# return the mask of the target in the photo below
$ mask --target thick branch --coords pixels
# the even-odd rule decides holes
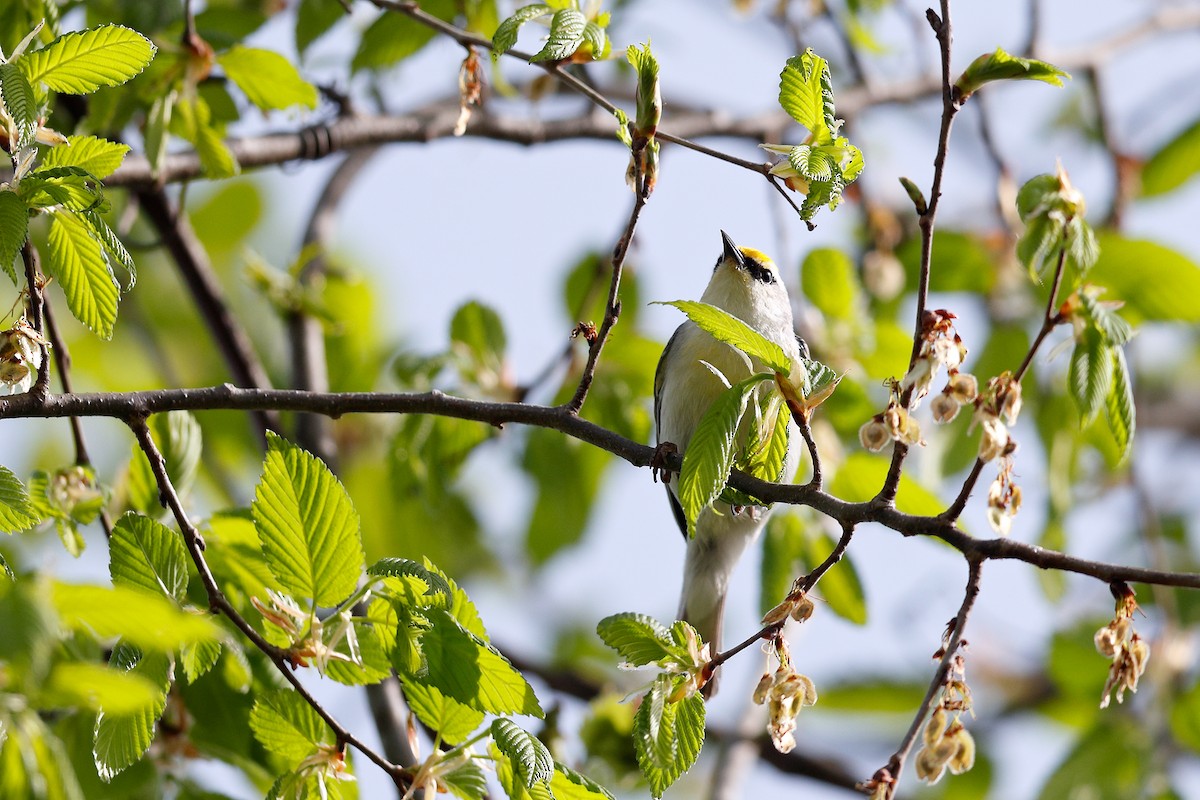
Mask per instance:
[[[638,467],[650,467],[657,450],[578,417],[565,408],[467,399],[439,393],[313,393],[294,390],[245,390],[228,384],[216,387],[120,393],[52,395],[42,400],[30,394],[0,399],[0,418],[45,418],[71,416],[131,418],[173,410],[266,410],[311,412],[337,417],[350,413],[403,414],[432,414],[481,422],[497,426],[513,423],[553,429],[603,449]],[[1160,571],[1087,560],[1006,538],[976,539],[943,518],[908,514],[875,500],[852,504],[810,486],[775,484],[735,471],[728,484],[767,503],[784,503],[808,506],[846,526],[873,521],[906,536],[933,536],[948,543],[970,558],[1019,560],[1043,568],[1082,574],[1107,582],[1120,581],[1200,588],[1200,573]],[[669,467],[678,469],[681,460],[675,455]]]

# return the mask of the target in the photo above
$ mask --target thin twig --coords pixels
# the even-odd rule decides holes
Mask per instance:
[[[634,179],[635,195],[633,207],[627,224],[614,249],[611,264],[611,279],[608,295],[605,316],[589,348],[588,358],[575,393],[566,408],[575,415],[581,410],[593,381],[599,357],[610,333],[620,315],[621,306],[619,298],[620,282],[624,263],[642,210],[646,202],[648,188],[645,184],[645,177],[638,169]]]
[[[926,694],[901,744],[889,761],[887,767],[893,778],[899,780],[905,762],[920,730],[934,702],[945,684],[948,673],[959,648],[971,609],[978,595],[981,573],[981,564],[979,560],[972,559],[968,561],[969,575],[962,603],[953,623],[953,627],[950,637]]]
[[[204,557],[205,544],[199,532],[190,521],[170,478],[162,455],[152,437],[144,416],[132,415],[125,419],[148,460],[159,489],[160,501],[173,515],[179,527],[190,555],[197,568],[208,597],[211,608],[227,617],[255,647],[265,654],[302,699],[315,710],[333,732],[340,748],[350,744],[390,776],[398,789],[406,789],[409,783],[407,770],[390,762],[361,741],[341,725],[311,694],[291,669],[284,651],[268,642],[234,607],[221,590]]]
[[[1020,365],[1014,374],[1014,381],[1019,383],[1032,363],[1036,353],[1045,339],[1054,328],[1063,321],[1058,311],[1058,296],[1065,270],[1066,246],[1060,248],[1051,288],[1043,318],[1043,322],[1034,340]]]
[[[823,476],[820,455],[807,418],[801,415],[796,415],[794,419],[807,447],[811,462],[811,474],[809,485],[818,490],[823,487]]]
[[[939,43],[942,87],[942,113],[934,163],[934,169],[930,192],[926,205],[919,215],[919,226],[921,243],[913,341],[908,369],[913,369],[921,349],[928,296],[935,222],[941,195],[941,189],[953,120],[961,106],[951,79],[951,59],[952,27],[948,0],[941,0],[941,17],[929,8],[927,17]],[[894,447],[891,461],[885,481],[876,497],[876,502],[885,505],[894,503],[905,458],[909,450],[906,444],[897,441]],[[901,398],[903,405],[907,406],[912,396],[911,387]]]
[[[0,419],[78,416],[126,419],[173,410],[252,410],[303,411],[338,417],[351,413],[394,414],[431,414],[481,422],[500,427],[511,423],[552,429],[605,450],[643,469],[656,462],[656,448],[631,440],[560,407],[466,399],[439,393],[314,393],[291,390],[261,390],[240,388],[227,384],[208,388],[156,390],[139,392],[51,395],[41,400],[29,393],[0,399]],[[873,501],[851,503],[809,486],[772,483],[735,470],[727,484],[766,503],[784,503],[810,507],[844,526],[873,521],[905,536],[933,536],[946,542],[967,556],[983,560],[1000,559],[1019,560],[1044,569],[1054,569],[1089,576],[1108,583],[1118,581],[1200,588],[1200,573],[1163,571],[1108,563],[1079,558],[1007,538],[977,539],[943,518],[909,514]],[[681,458],[672,455],[667,466],[675,471],[681,467]]]

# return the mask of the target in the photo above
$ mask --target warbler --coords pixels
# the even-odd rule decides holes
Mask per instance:
[[[654,413],[658,446],[670,443],[684,453],[705,411],[728,388],[707,365],[717,369],[731,385],[767,368],[718,340],[689,320],[680,325],[667,343],[655,372]],[[694,537],[688,540],[678,618],[688,621],[709,645],[712,656],[719,652],[723,616],[730,575],[746,547],[757,538],[765,524],[768,509],[757,507],[740,508],[719,501],[698,516]],[[793,361],[808,353],[805,344],[795,335],[790,297],[774,262],[758,249],[740,248],[722,231],[723,249],[700,301],[726,311],[781,347]],[[790,480],[798,467],[800,438],[792,423],[789,427],[789,445],[782,475]],[[665,482],[671,508],[686,541],[688,526],[678,498],[678,478]],[[715,691],[715,679],[704,688],[707,697]],[[744,442],[749,426],[743,423],[740,435]]]

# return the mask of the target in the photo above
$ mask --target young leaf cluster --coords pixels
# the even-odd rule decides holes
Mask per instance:
[[[1026,226],[1017,244],[1017,255],[1033,274],[1042,274],[1061,249],[1065,250],[1067,260],[1079,277],[1084,276],[1098,260],[1099,250],[1094,231],[1085,219],[1086,205],[1083,196],[1071,183],[1065,172],[1060,168],[1055,175],[1046,174],[1035,177],[1022,186],[1016,200],[1018,214]]]
[[[783,178],[789,187],[806,195],[801,207],[801,217],[809,223],[820,208],[837,209],[844,189],[860,175],[864,165],[861,151],[839,132],[842,121],[835,118],[833,92],[828,63],[809,48],[802,54],[789,59],[780,75],[779,103],[785,112],[810,132],[807,141],[798,145],[762,144],[763,149],[782,155],[786,158],[771,169],[771,173]]]
[[[548,22],[549,32],[545,45],[532,57],[531,62],[570,63],[592,61],[607,58],[611,50],[611,43],[605,30],[610,20],[609,13],[602,12],[587,13],[578,0],[554,0],[550,2],[521,7],[499,24],[494,33],[492,55],[494,61],[515,45],[522,26],[531,21]]]
[[[1084,286],[1069,299],[1066,305],[1075,333],[1069,372],[1068,390],[1080,413],[1082,426],[1087,426],[1095,420],[1101,409],[1105,410],[1109,426],[1122,460],[1130,454],[1135,428],[1135,414],[1131,379],[1123,347],[1132,335],[1131,326],[1114,310],[1120,303],[1107,303],[1099,299],[1100,291],[1096,287]]]

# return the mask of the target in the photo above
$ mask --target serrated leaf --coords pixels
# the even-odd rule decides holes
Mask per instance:
[[[93,757],[99,777],[107,782],[128,767],[139,761],[149,748],[156,734],[156,723],[165,708],[167,692],[171,683],[170,657],[160,653],[140,654],[131,648],[117,647],[110,664],[149,682],[157,690],[153,701],[137,709],[122,713],[114,713],[106,709],[98,715],[93,736]]]
[[[250,726],[258,742],[269,751],[292,763],[298,763],[316,752],[320,746],[334,744],[333,733],[313,708],[294,691],[282,690],[259,695],[250,714]]]
[[[1107,305],[1099,299],[1102,294],[1098,291],[1090,291],[1086,289],[1077,294],[1085,319],[1099,331],[1105,343],[1112,346],[1120,346],[1129,341],[1133,334],[1132,326],[1118,314],[1111,305]]]
[[[443,576],[426,568],[422,564],[408,559],[391,557],[381,559],[367,568],[367,574],[378,577],[410,577],[422,581],[427,587],[426,594],[441,594],[449,598],[452,593],[450,585]]]
[[[311,109],[317,107],[318,95],[316,87],[302,78],[296,68],[287,58],[273,51],[235,44],[227,51],[217,56],[217,61],[224,71],[226,76],[236,84],[253,104],[263,111],[286,109],[296,105]]]
[[[456,744],[465,740],[480,727],[485,716],[483,712],[468,706],[444,694],[437,689],[424,683],[410,675],[402,676],[405,698],[410,708],[421,722],[434,731],[446,742]]]
[[[91,235],[90,228],[71,212],[59,211],[52,216],[48,238],[48,247],[44,266],[47,273],[61,285],[70,310],[77,319],[103,339],[111,339],[118,310],[119,288],[104,256],[100,244]]]
[[[555,766],[555,772],[550,784],[550,788],[555,800],[614,800],[613,795],[606,789],[580,773],[556,761]]]
[[[22,200],[31,208],[47,208],[58,206],[76,212],[91,210],[104,205],[102,188],[90,174],[78,167],[53,167],[33,171],[23,178],[17,190]]]
[[[1066,227],[1068,255],[1069,259],[1081,275],[1085,275],[1095,264],[1099,258],[1100,252],[1096,236],[1092,228],[1083,218],[1076,216],[1070,220]]]
[[[294,596],[311,600],[317,606],[336,606],[354,591],[363,567],[363,555],[358,515],[344,487],[321,461],[275,434],[269,434],[268,450],[261,478],[256,488],[252,511],[267,562],[282,586]]]
[[[627,612],[609,616],[601,620],[597,625],[597,633],[606,645],[614,649],[628,663],[633,666],[641,666],[659,662],[674,655],[674,647],[668,629],[657,620],[646,615]]]
[[[1119,347],[1113,347],[1110,351],[1112,376],[1109,390],[1106,397],[1106,409],[1110,428],[1116,442],[1121,461],[1127,459],[1132,450],[1132,446],[1135,430],[1135,414],[1134,397],[1128,368],[1123,349]]]
[[[695,763],[703,743],[704,733],[705,707],[702,696],[694,695],[676,703],[666,702],[671,689],[669,675],[659,675],[642,701],[634,718],[634,740],[639,766],[650,785],[652,796],[658,798]]]
[[[151,518],[128,512],[114,524],[109,544],[110,558],[110,574],[114,584],[134,587],[153,594],[161,594],[178,602],[184,602],[188,580],[188,558],[181,536]]]
[[[541,50],[531,58],[531,63],[546,61],[561,61],[571,57],[584,42],[584,35],[587,24],[587,17],[581,12],[573,8],[564,8],[555,12],[551,20],[549,37]]]
[[[69,94],[88,94],[104,86],[120,85],[140,73],[153,59],[156,48],[146,37],[131,29],[116,25],[108,25],[85,31],[65,34],[39,50],[23,55],[16,62],[32,85],[42,83],[52,90]]]
[[[96,178],[101,180],[112,174],[122,163],[131,148],[127,145],[88,135],[69,135],[65,145],[60,145],[47,150],[40,163],[42,168],[73,166],[82,168]]]
[[[98,711],[102,709],[108,714],[123,714],[136,712],[145,707],[154,705],[161,694],[161,688],[141,674],[116,670],[102,664],[82,662],[69,662],[56,664],[37,695],[36,707],[42,710],[80,708]]]
[[[774,376],[764,373],[752,376],[734,385],[721,394],[708,408],[698,424],[685,452],[679,481],[678,498],[689,524],[689,536],[694,535],[696,521],[702,511],[712,504],[721,494],[733,466],[738,444],[738,431],[750,398],[759,385]]]
[[[1084,427],[1092,421],[1106,400],[1112,380],[1112,362],[1111,349],[1098,329],[1088,326],[1077,339],[1070,362],[1068,388],[1071,396],[1080,412],[1082,423]]]
[[[83,211],[79,216],[90,228],[92,236],[102,244],[109,257],[122,266],[128,276],[128,281],[123,290],[127,292],[132,290],[136,283],[137,274],[135,263],[124,245],[99,214],[94,211]]]
[[[1046,62],[1013,56],[1006,52],[1001,48],[997,48],[994,52],[980,56],[972,62],[955,83],[954,88],[961,99],[966,99],[986,83],[999,80],[1037,80],[1059,87],[1063,85],[1062,78],[1071,78],[1069,74]]]
[[[767,368],[785,375],[789,374],[792,366],[790,360],[779,345],[771,341],[741,320],[720,308],[696,301],[678,300],[655,303],[675,307],[687,315],[692,322],[715,338],[732,346],[761,361]]]
[[[11,121],[15,141],[11,142],[8,149],[14,154],[32,142],[38,127],[38,105],[33,88],[16,64],[9,63],[0,65],[0,97]]]
[[[496,747],[509,761],[516,775],[527,789],[538,783],[548,784],[554,772],[554,760],[549,751],[543,743],[508,719],[501,718],[493,721],[491,728],[492,739]]]
[[[0,265],[13,281],[14,285],[18,283],[17,273],[13,263],[28,237],[28,207],[14,191],[0,191]]]
[[[146,122],[143,134],[144,147],[147,159],[155,176],[160,176],[165,163],[170,129],[172,125],[174,108],[178,100],[178,91],[171,90],[155,98],[146,115]]]
[[[488,800],[488,784],[487,777],[479,763],[474,760],[468,760],[450,771],[439,775],[439,789],[444,789],[461,800]]]
[[[500,23],[493,36],[492,58],[495,63],[501,55],[516,44],[520,28],[527,22],[551,14],[552,10],[546,4],[532,4],[518,9],[509,17]]]
[[[193,683],[212,669],[218,661],[223,649],[221,641],[215,640],[204,640],[184,646],[180,653],[179,662],[189,683]]]
[[[604,28],[593,21],[588,21],[583,32],[584,44],[589,48],[593,60],[603,59],[609,54],[611,47],[609,38]]]
[[[173,602],[127,586],[108,587],[89,585],[53,583],[50,597],[65,629],[91,630],[100,638],[120,637],[145,651],[170,652],[190,643],[219,637],[219,628],[208,618],[181,610]]]
[[[780,76],[779,103],[786,113],[812,133],[812,144],[820,145],[832,142],[837,126],[834,115],[833,95],[827,62],[808,47],[804,54],[789,58]]]
[[[542,717],[543,713],[534,691],[520,673],[494,648],[464,628],[447,612],[433,609],[425,613],[433,626],[421,636],[421,647],[429,670],[422,680],[452,698],[474,709],[493,714],[526,714]]]
[[[0,531],[11,533],[27,529],[39,523],[42,518],[36,511],[29,494],[20,480],[13,472],[4,466],[0,466]]]

